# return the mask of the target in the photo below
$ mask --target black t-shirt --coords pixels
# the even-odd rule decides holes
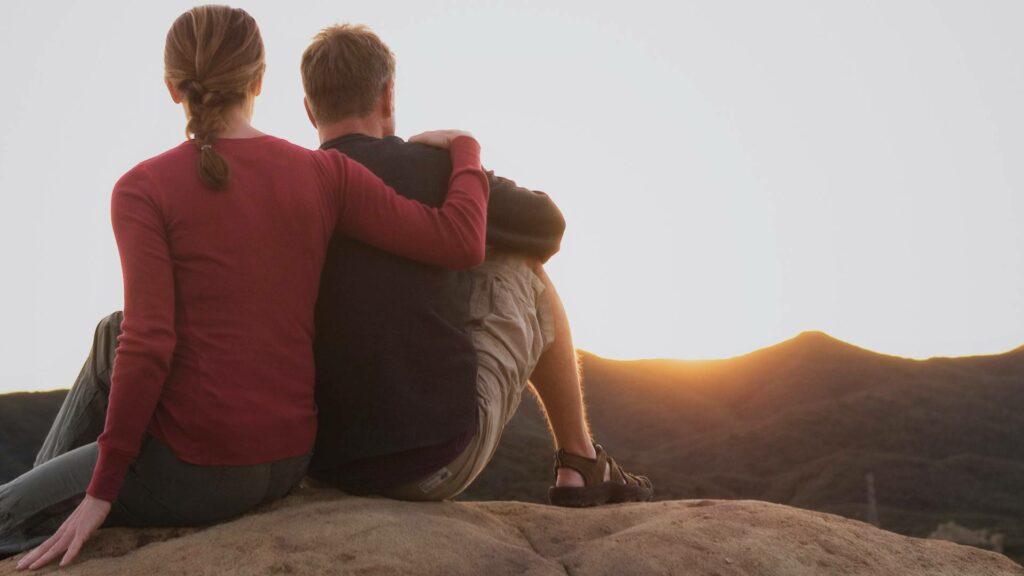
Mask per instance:
[[[341,229],[330,242],[317,303],[315,348],[319,426],[311,473],[360,492],[402,483],[428,474],[452,461],[476,434],[476,354],[468,331],[470,283],[467,272],[443,269],[394,256],[348,238]],[[334,148],[367,167],[402,195],[435,207],[443,205],[452,169],[448,151],[405,142],[397,137],[378,138],[352,133],[323,144],[322,148]],[[488,211],[488,245],[546,260],[558,250],[564,228],[563,217],[547,195],[518,187],[512,182],[489,173],[491,190]]]

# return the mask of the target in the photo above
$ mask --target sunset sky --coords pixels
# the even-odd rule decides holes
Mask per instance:
[[[486,167],[553,196],[569,221],[562,252],[548,265],[573,321],[578,347],[612,358],[714,358],[740,354],[814,329],[877,351],[912,357],[997,353],[1024,343],[1024,1],[872,1],[458,2],[331,1],[317,2],[236,2],[259,21],[268,50],[268,71],[254,121],[259,129],[312,148],[319,144],[303,113],[298,64],[301,52],[319,28],[337,22],[365,23],[377,31],[397,55],[397,107],[399,136],[437,128],[467,128],[482,142]],[[164,35],[175,17],[195,2],[85,2],[17,0],[0,5],[0,320],[0,392],[68,387],[79,370],[98,318],[122,306],[120,267],[108,217],[110,189],[122,172],[183,140],[184,118],[161,84]]]

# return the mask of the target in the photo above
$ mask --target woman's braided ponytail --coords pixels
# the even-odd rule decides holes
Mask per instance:
[[[188,117],[186,135],[193,139],[199,151],[198,173],[203,182],[211,188],[221,190],[227,188],[231,169],[226,161],[215,149],[215,140],[227,127],[225,112],[235,106],[243,105],[255,86],[260,82],[264,68],[264,51],[261,36],[254,20],[244,10],[221,6],[199,6],[185,13],[176,20],[168,33],[165,51],[165,76],[182,94]]]

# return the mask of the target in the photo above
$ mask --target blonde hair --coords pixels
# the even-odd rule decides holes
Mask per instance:
[[[214,139],[227,127],[224,113],[227,109],[244,103],[261,80],[265,65],[265,52],[259,29],[254,19],[244,10],[225,6],[207,5],[193,8],[177,18],[167,34],[164,57],[165,77],[182,95],[188,119],[185,136],[192,138],[200,151],[199,176],[205,184],[214,189],[225,189],[230,175],[229,165],[213,148]]]
[[[395,69],[395,57],[389,49],[370,28],[359,25],[344,24],[326,28],[316,35],[302,55],[301,70],[304,90],[314,117],[318,123],[327,123],[353,116],[364,116],[372,111],[375,102],[394,75]]]

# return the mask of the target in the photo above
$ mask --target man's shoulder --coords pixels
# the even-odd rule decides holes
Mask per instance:
[[[451,171],[451,162],[447,151],[405,141],[397,137],[376,138],[360,134],[352,134],[324,143],[324,148],[336,150],[364,166],[403,196],[411,198],[435,207],[444,203]]]
[[[381,138],[359,135],[347,136],[328,143],[325,147],[337,150],[355,159],[364,158],[370,159],[412,161],[439,163],[450,165],[448,151],[437,148],[416,143],[410,143],[396,136],[392,136]]]

